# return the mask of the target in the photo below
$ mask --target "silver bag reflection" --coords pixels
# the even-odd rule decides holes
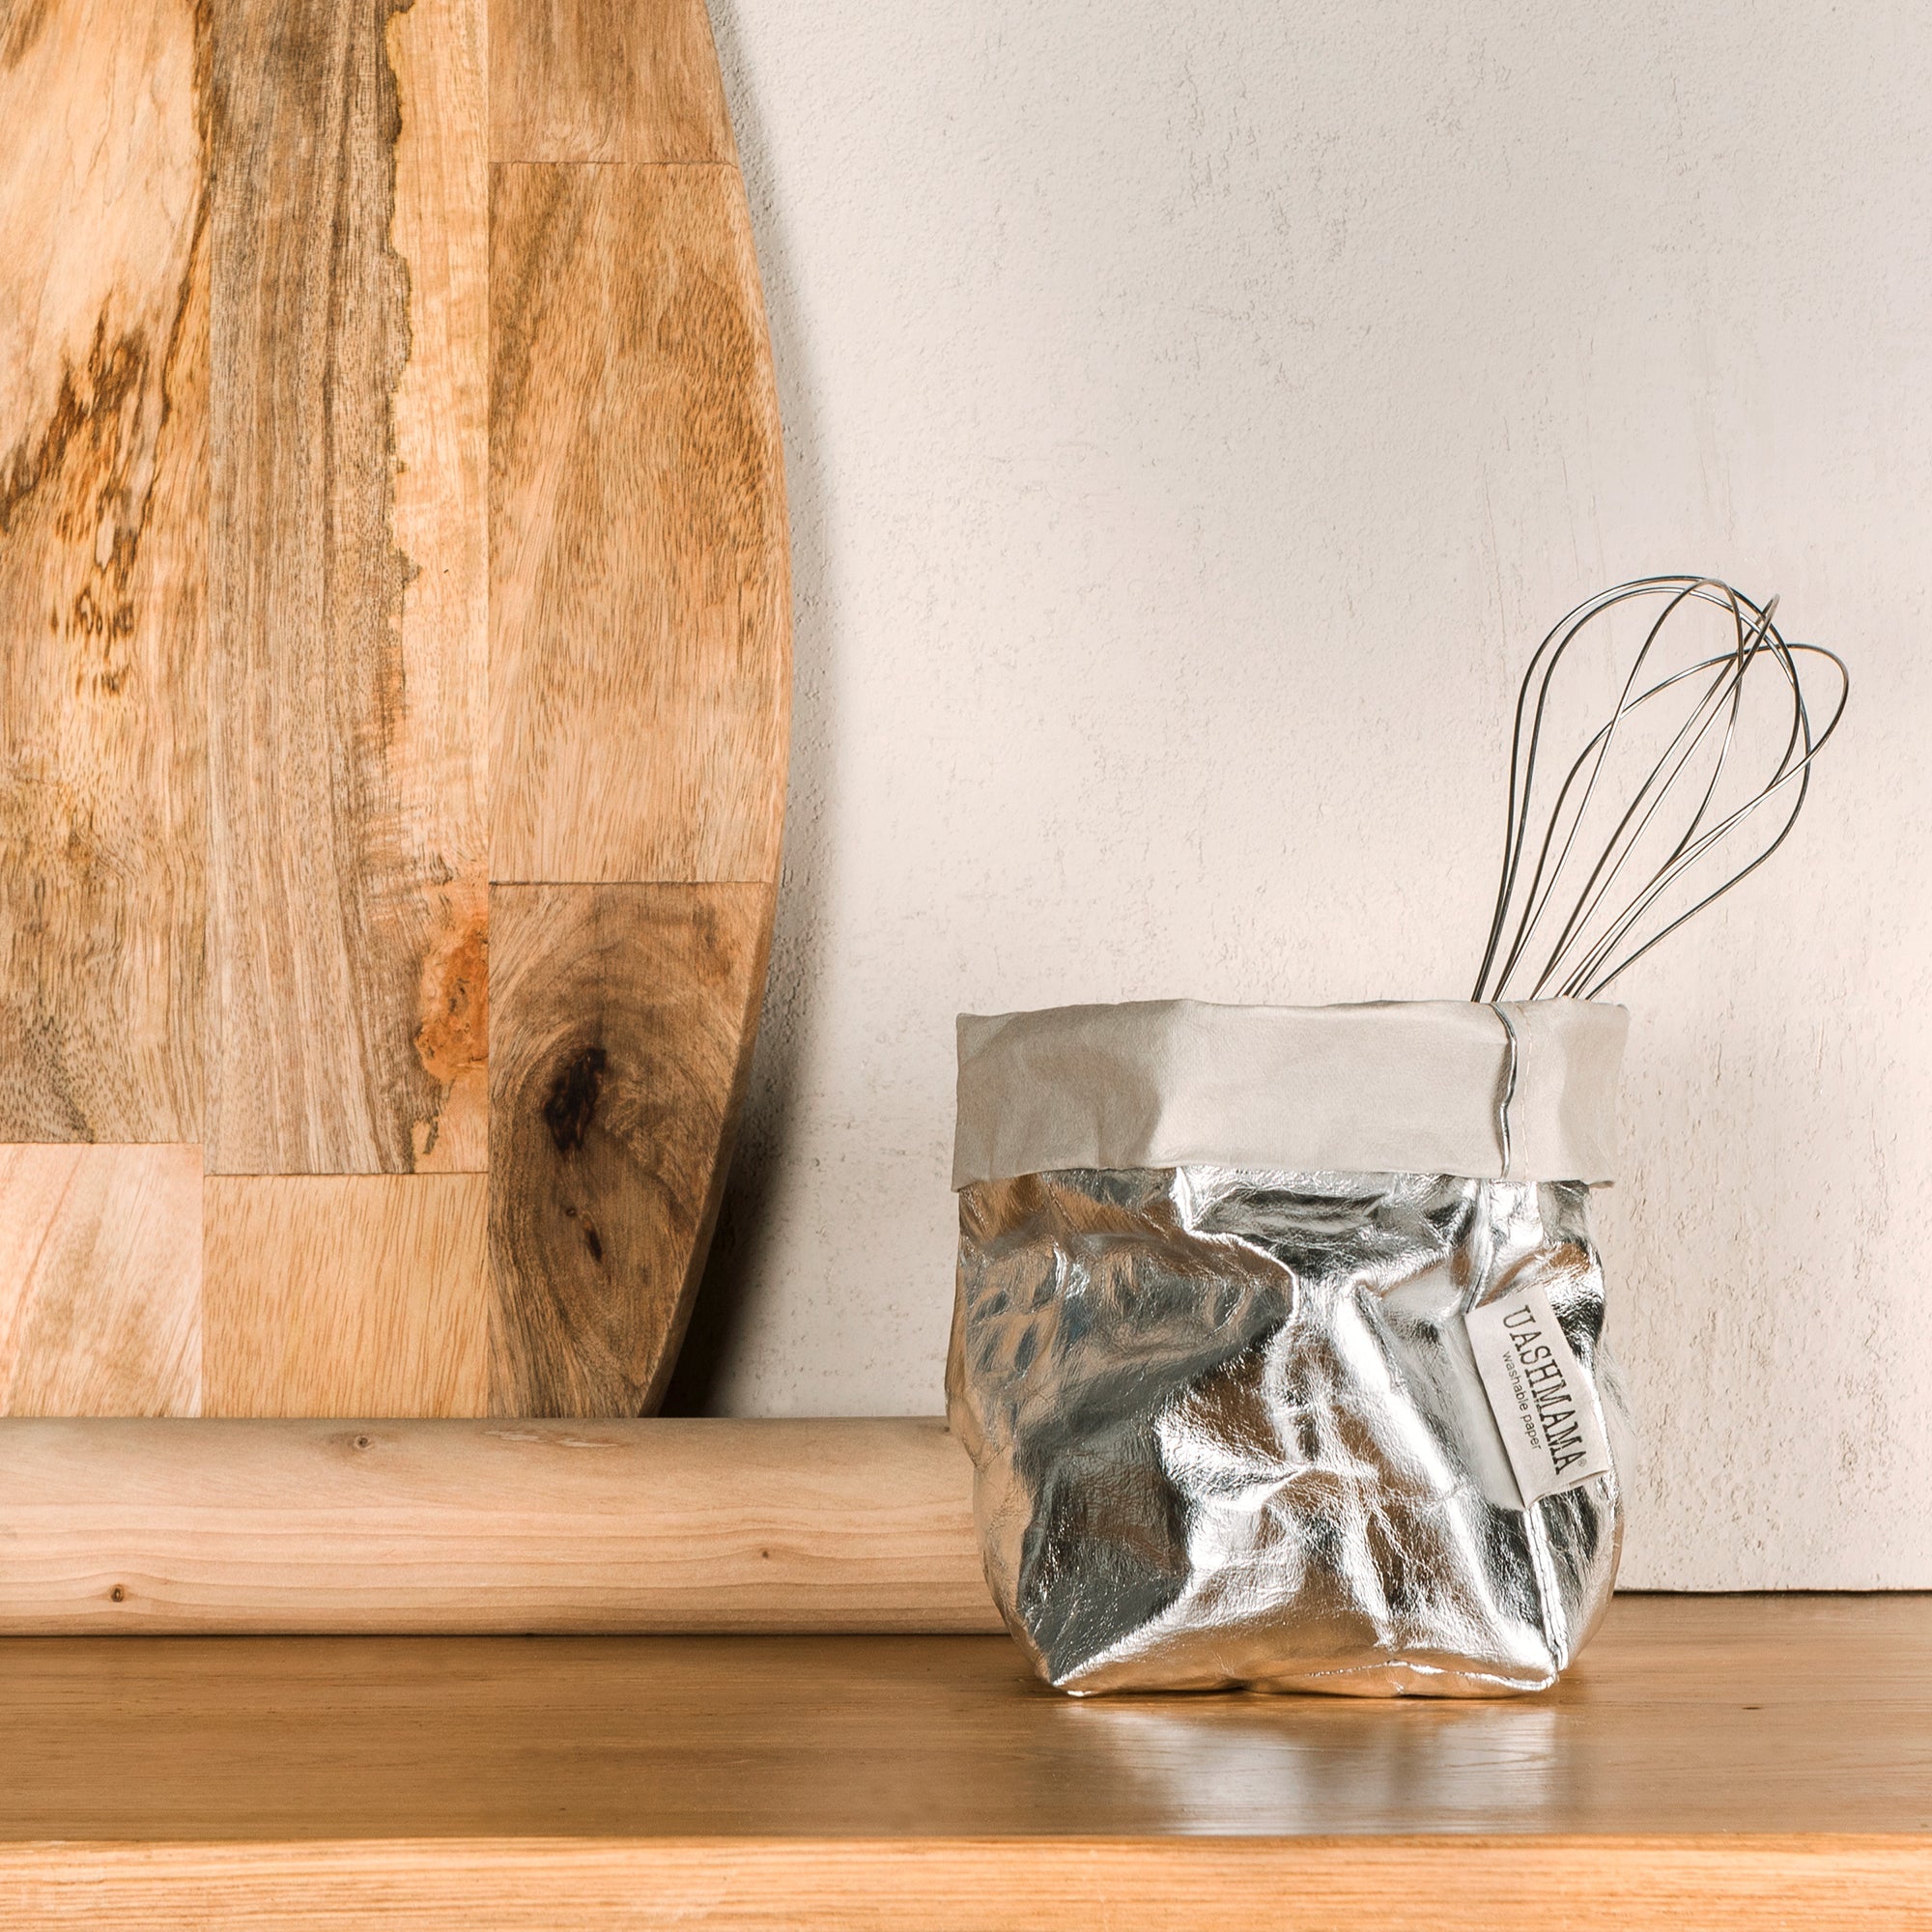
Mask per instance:
[[[960,1021],[960,1259],[948,1394],[953,1423],[977,1463],[976,1503],[988,1578],[1006,1621],[1046,1680],[1071,1692],[1236,1685],[1370,1694],[1484,1695],[1547,1688],[1589,1634],[1612,1589],[1622,1522],[1611,1447],[1622,1416],[1603,1346],[1604,1282],[1588,1225],[1589,1184],[1606,1179],[1610,1108],[1627,1018],[1621,1008],[1565,1000],[1494,1007],[1434,1003],[1322,1009],[1229,1009],[1176,1001]]]

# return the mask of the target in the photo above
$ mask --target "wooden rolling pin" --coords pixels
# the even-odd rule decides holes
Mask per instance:
[[[1000,1628],[980,1569],[967,1454],[940,1420],[346,1421],[71,1420],[0,1418],[0,1634],[974,1632]]]

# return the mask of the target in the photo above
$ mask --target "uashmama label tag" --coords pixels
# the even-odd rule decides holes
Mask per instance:
[[[1525,1506],[1610,1471],[1611,1463],[1598,1403],[1582,1369],[1556,1321],[1546,1294],[1533,1283],[1518,1287],[1467,1313],[1466,1327],[1482,1381]]]

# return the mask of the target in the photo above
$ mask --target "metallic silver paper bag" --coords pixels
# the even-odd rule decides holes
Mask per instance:
[[[1622,1521],[1612,1449],[1621,1406],[1602,1343],[1605,1289],[1587,1220],[1590,1183],[1606,1179],[1612,1094],[1628,1017],[1620,1008],[1567,1000],[1492,1007],[1442,1002],[1326,1009],[1232,1009],[1177,1002],[961,1019],[958,1144],[961,1240],[949,1390],[952,1418],[977,1463],[976,1505],[989,1582],[1008,1625],[1047,1681],[1071,1692],[1236,1686],[1367,1694],[1489,1695],[1548,1687],[1587,1636],[1612,1590]]]

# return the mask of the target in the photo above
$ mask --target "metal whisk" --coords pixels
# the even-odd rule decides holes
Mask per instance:
[[[1665,575],[1620,584],[1582,603],[1547,636],[1528,666],[1517,705],[1505,845],[1493,921],[1472,999],[1595,997],[1662,940],[1765,863],[1788,836],[1809,790],[1811,762],[1840,722],[1850,684],[1843,662],[1830,649],[1785,639],[1774,621],[1777,598],[1761,606],[1718,579]],[[1610,612],[1642,600],[1662,601],[1622,681],[1614,711],[1588,738],[1552,791],[1549,774],[1558,754],[1544,748],[1545,729],[1554,730],[1558,673],[1579,649],[1611,634]],[[1729,617],[1729,643],[1685,664],[1672,661],[1678,637],[1692,630],[1698,605],[1717,607]],[[1829,664],[1837,681],[1834,705],[1819,728],[1805,682]],[[1770,832],[1769,842],[1733,838],[1766,806],[1756,829]],[[1662,739],[1664,748],[1645,771],[1643,757]],[[1747,841],[1757,849],[1726,872]]]

